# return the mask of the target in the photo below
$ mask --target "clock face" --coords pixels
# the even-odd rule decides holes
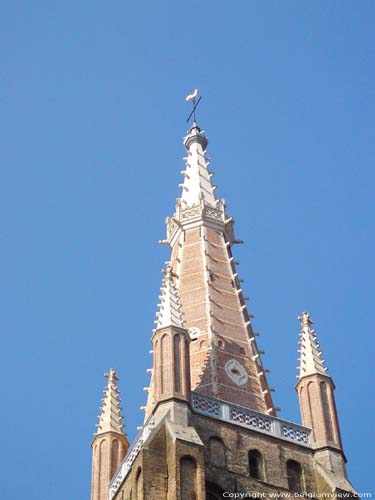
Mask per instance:
[[[248,374],[246,370],[242,364],[238,361],[234,359],[232,359],[227,362],[225,366],[225,370],[228,376],[235,384],[240,385],[244,385],[248,380]]]

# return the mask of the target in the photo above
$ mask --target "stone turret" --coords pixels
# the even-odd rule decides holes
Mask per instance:
[[[125,455],[129,446],[129,443],[125,433],[121,413],[119,391],[117,385],[118,377],[114,369],[111,368],[108,373],[104,375],[107,379],[107,384],[102,401],[101,413],[99,419],[98,428],[92,443],[92,469],[91,492],[91,500],[108,500],[109,483],[114,474]]]
[[[312,328],[313,321],[311,319],[309,313],[304,312],[299,317],[301,324],[299,358],[300,362],[299,369],[299,380],[297,384],[297,390],[299,397],[303,426],[312,427],[312,434],[314,445],[317,448],[324,446],[329,446],[342,451],[341,438],[337,416],[334,395],[334,385],[332,379],[327,373],[315,332]]]
[[[186,404],[190,404],[190,365],[189,350],[190,338],[187,331],[184,327],[183,319],[173,272],[168,262],[166,269],[160,296],[159,312],[157,313],[156,328],[153,332],[152,338],[154,361],[146,413],[146,421],[151,411],[155,411],[163,402],[165,408],[160,410],[164,415],[166,410],[171,412],[171,419],[177,422],[184,413],[183,421],[186,425]],[[184,406],[176,405],[176,401],[184,402]],[[180,415],[175,414],[176,409]]]
[[[346,461],[343,451],[334,393],[335,387],[332,379],[328,374],[316,334],[312,327],[313,323],[309,313],[303,312],[298,318],[301,324],[301,328],[299,346],[300,358],[298,380],[296,388],[298,394],[302,421],[303,425],[312,429],[312,443],[314,450],[314,458],[318,464],[322,466],[322,474],[327,476],[327,480],[334,488],[355,492],[347,480],[345,465]]]

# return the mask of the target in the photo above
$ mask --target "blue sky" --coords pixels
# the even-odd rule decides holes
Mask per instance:
[[[164,218],[172,214],[183,167],[185,119],[189,111],[183,97],[197,86],[204,97],[199,110],[199,122],[207,133],[218,195],[227,199],[228,211],[236,218],[236,235],[246,243],[233,249],[250,303],[264,356],[282,418],[300,421],[295,386],[299,312],[310,310],[334,383],[350,478],[358,491],[373,491],[373,387],[374,180],[374,1],[266,1],[134,2],[2,1],[0,21],[1,64],[0,181],[1,236],[1,410],[2,443],[0,447],[1,499],[78,500],[89,499],[91,447],[104,380],[102,375],[111,365],[118,370],[126,424],[131,439],[141,421],[150,360],[148,352],[163,264],[170,257],[167,248],[156,243],[165,236]]]

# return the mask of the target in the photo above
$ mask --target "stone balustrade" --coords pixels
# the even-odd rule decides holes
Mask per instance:
[[[192,395],[192,407],[194,412],[200,414],[207,416],[262,433],[266,434],[307,447],[311,447],[311,430],[302,426],[254,411],[193,392]]]

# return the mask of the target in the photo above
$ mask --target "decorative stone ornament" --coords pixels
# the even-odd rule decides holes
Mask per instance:
[[[189,328],[188,332],[191,340],[196,340],[201,334],[201,332],[199,328],[195,327],[190,327],[192,328]]]
[[[248,380],[248,374],[246,370],[242,364],[238,360],[232,359],[227,362],[225,366],[225,370],[229,378],[237,385],[245,385]]]

